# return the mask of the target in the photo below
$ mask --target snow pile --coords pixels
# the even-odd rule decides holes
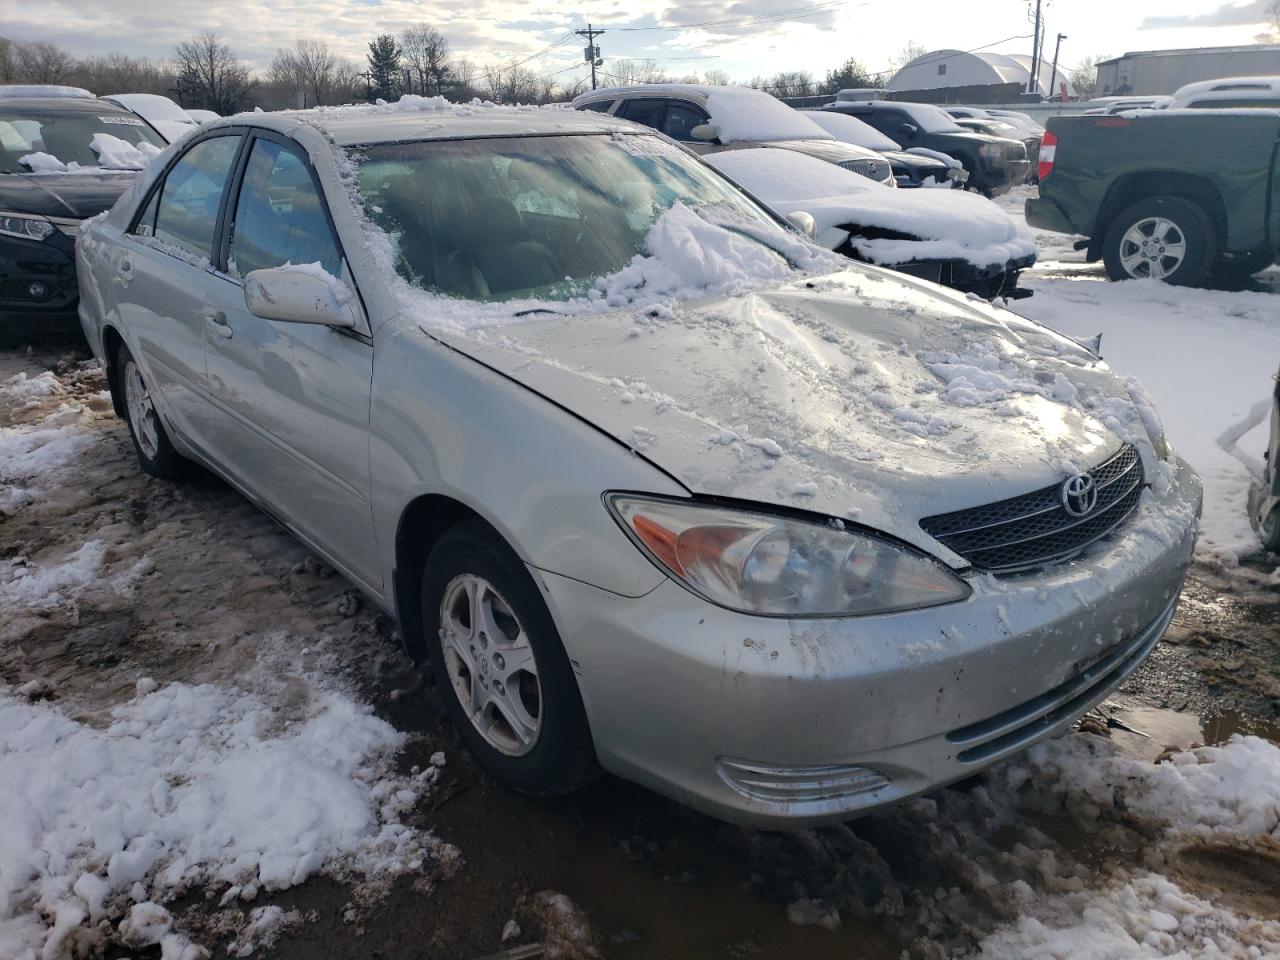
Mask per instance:
[[[320,871],[336,877],[418,871],[436,848],[434,839],[402,824],[400,818],[437,777],[435,766],[411,777],[392,776],[387,763],[405,737],[342,694],[328,689],[315,692],[304,718],[281,727],[270,703],[255,694],[212,686],[174,683],[116,706],[105,730],[79,723],[48,703],[27,703],[0,692],[0,810],[0,942],[5,956],[34,957],[45,942],[46,930],[30,922],[31,913],[90,922],[87,932],[103,936],[98,918],[119,916],[128,904],[170,899],[196,884],[225,886],[230,897],[252,900],[258,890],[282,890]]]
[[[706,108],[720,141],[725,144],[742,141],[759,142],[790,140],[833,140],[833,136],[802,113],[793,109],[765,92],[745,87],[719,86],[710,89],[706,102]]]
[[[1035,241],[1031,234],[985,197],[962,191],[894,191],[826,161],[781,149],[724,151],[707,157],[707,161],[749,190],[782,215],[804,210],[815,218],[820,242],[834,250],[849,237],[849,226],[887,230],[906,235],[907,239],[862,238],[854,234],[850,241],[859,255],[873,263],[886,265],[933,259],[959,259],[980,267],[1002,266],[1009,261],[1035,256]]]
[[[1184,891],[1162,877],[1147,875],[1119,884],[1110,889],[1075,892],[1044,897],[1016,888],[1013,892],[1031,913],[983,938],[975,957],[983,960],[1138,960],[1142,958],[1198,958],[1202,960],[1231,960],[1235,958],[1276,956],[1280,948],[1280,932],[1275,926],[1232,913]]]
[[[56,157],[46,152],[35,152],[21,157],[19,162],[25,165],[35,174],[66,173],[68,166]]]
[[[62,402],[48,414],[32,423],[0,427],[0,517],[44,496],[60,484],[63,468],[94,440],[86,428],[91,418],[90,410],[83,402]],[[43,401],[61,397],[61,387],[48,379],[54,375],[46,373],[29,379],[22,373],[0,385],[0,401],[4,401],[10,416],[40,409]]]
[[[142,170],[157,156],[162,152],[161,148],[146,142],[135,145],[112,135],[104,133],[95,133],[90,143],[91,148],[99,155],[99,166],[105,169],[120,170]]]

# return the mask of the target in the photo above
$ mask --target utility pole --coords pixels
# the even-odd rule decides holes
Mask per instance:
[[[1038,76],[1040,39],[1042,22],[1041,15],[1041,8],[1042,0],[1036,0],[1035,23],[1033,41],[1033,49],[1030,82],[1028,93],[1038,93]]]
[[[1057,75],[1060,49],[1061,43],[1063,39],[1067,39],[1067,35],[1059,33],[1056,39],[1049,94],[1051,99],[1054,99],[1057,95],[1056,79]]]
[[[603,64],[599,49],[594,42],[596,37],[603,35],[605,31],[594,31],[590,22],[587,29],[574,31],[577,35],[586,36],[588,44],[584,51],[584,62],[591,64],[591,80],[592,90],[597,89],[596,68]]]

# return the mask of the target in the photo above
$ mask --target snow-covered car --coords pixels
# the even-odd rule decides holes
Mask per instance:
[[[23,88],[35,96],[19,95],[11,89],[0,97],[0,344],[6,345],[79,331],[74,251],[76,233],[82,221],[109,208],[127,188],[141,168],[164,147],[161,138],[141,120],[119,107],[99,100],[86,93],[48,95],[46,88]]]
[[[800,113],[763,91],[743,87],[664,83],[599,89],[579,96],[572,103],[576,109],[610,114],[658,130],[697,153],[706,154],[749,148],[774,148],[808,155],[837,165],[869,179],[890,186],[897,186],[891,162],[878,152],[837,138]]]
[[[857,118],[832,111],[814,110],[801,110],[805,116],[838,140],[875,151],[888,159],[898,186],[905,188],[918,188],[924,186],[962,188],[969,176],[959,161],[946,157],[933,155],[929,152],[907,152],[896,142]]]
[[[185,111],[197,125],[207,123],[220,118],[220,114],[208,109],[188,108]]]
[[[821,245],[853,259],[882,266],[987,298],[1029,296],[1031,291],[1017,287],[1020,271],[1034,264],[1036,257],[1035,239],[987,198],[967,191],[884,192],[841,169],[801,155],[775,151],[737,151],[709,156],[705,159],[782,216],[806,213],[815,220],[816,238]]]
[[[1264,468],[1261,480],[1252,487],[1249,500],[1250,519],[1260,538],[1265,549],[1274,553],[1280,553],[1280,373],[1277,373],[1273,387],[1270,420],[1269,444],[1264,456]]]
[[[143,119],[160,133],[169,144],[193,130],[198,125],[191,115],[170,98],[156,94],[109,94],[101,98],[129,110]]]
[[[1017,315],[910,278],[852,262],[819,247],[681,147],[645,128],[591,112],[467,106],[414,97],[392,105],[242,115],[206,125],[164,155],[80,241],[83,325],[146,472],[177,478],[186,459],[203,463],[273,514],[396,620],[409,653],[428,662],[461,738],[499,782],[541,795],[571,790],[599,766],[725,819],[780,828],[830,822],[958,780],[1067,727],[1139,666],[1170,622],[1195,540],[1200,481],[1168,447],[1147,398],[1079,344]]]
[[[1236,77],[1190,83],[1178,89],[1161,107],[1167,109],[1218,109],[1239,108],[1280,109],[1280,76],[1255,76],[1251,77]]]

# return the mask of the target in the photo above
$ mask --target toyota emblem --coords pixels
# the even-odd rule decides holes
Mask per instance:
[[[1062,485],[1060,491],[1061,500],[1064,508],[1071,516],[1082,517],[1090,513],[1095,507],[1097,500],[1097,489],[1094,479],[1085,473],[1068,478]]]

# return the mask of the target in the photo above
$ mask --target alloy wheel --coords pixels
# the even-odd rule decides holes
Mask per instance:
[[[1147,217],[1136,222],[1125,232],[1120,242],[1119,257],[1121,266],[1131,277],[1163,280],[1176,271],[1182,264],[1187,254],[1187,243],[1184,233],[1176,223],[1164,217]]]
[[[508,603],[487,579],[465,573],[452,579],[444,592],[440,613],[440,634],[444,663],[453,691],[476,729],[490,746],[508,756],[523,756],[536,746],[542,728],[542,694],[535,655],[526,632]]]
[[[145,382],[135,362],[131,359],[126,363],[124,378],[126,408],[140,449],[148,459],[154,460],[159,452],[159,434],[157,416]]]

